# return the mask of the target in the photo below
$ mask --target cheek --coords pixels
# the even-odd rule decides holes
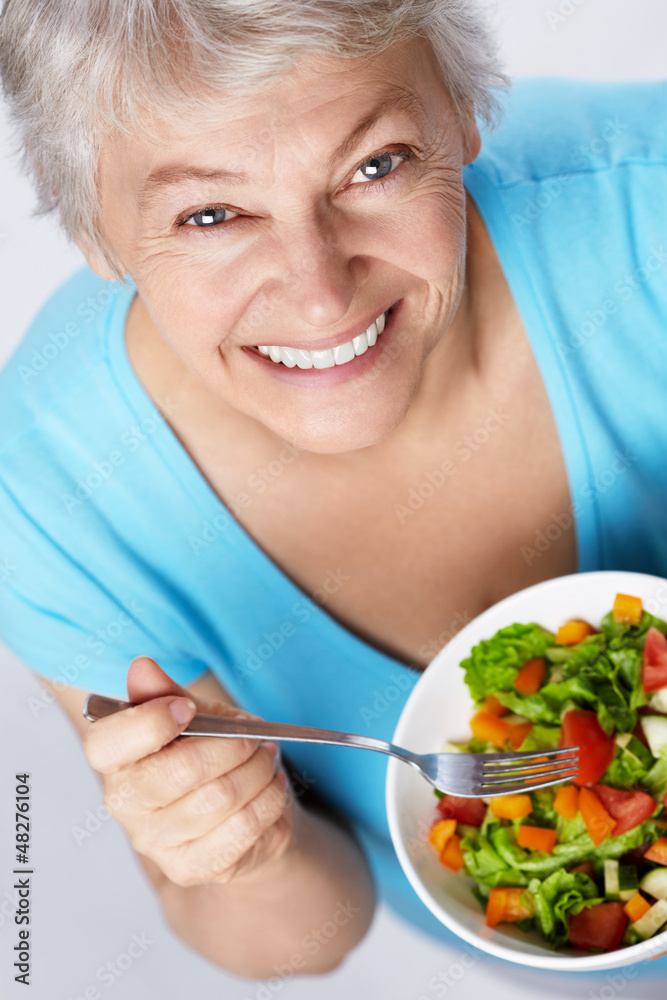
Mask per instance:
[[[171,253],[152,257],[141,269],[141,273],[134,280],[155,325],[168,345],[188,367],[193,364],[207,365],[229,338],[234,327],[234,317],[242,312],[243,306],[227,273],[221,269],[212,268],[211,261],[199,263],[186,253],[182,255]]]
[[[400,219],[393,229],[393,259],[403,270],[443,289],[455,277],[465,253],[466,242],[465,192],[461,184],[457,185],[432,182],[426,191],[421,190],[419,196],[401,207]]]

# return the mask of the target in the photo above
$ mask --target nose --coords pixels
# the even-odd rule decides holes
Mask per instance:
[[[282,281],[282,295],[291,315],[309,326],[321,330],[339,324],[349,312],[352,303],[364,279],[362,258],[349,255],[333,227],[321,220],[314,219],[289,228],[289,233],[283,235],[285,275]]]

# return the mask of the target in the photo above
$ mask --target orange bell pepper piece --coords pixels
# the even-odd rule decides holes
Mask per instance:
[[[615,623],[638,625],[641,619],[643,611],[641,598],[625,594],[618,593],[615,598],[612,610],[612,616]]]
[[[501,716],[509,712],[508,708],[500,703],[500,701],[493,695],[491,695],[485,699],[481,706],[480,711],[497,716]]]
[[[631,923],[633,923],[640,919],[652,906],[638,891],[624,906],[623,908]]]
[[[555,641],[558,645],[571,645],[579,643],[587,636],[595,633],[595,629],[588,623],[579,619],[574,619],[559,627]]]
[[[568,784],[560,786],[553,803],[554,810],[562,817],[569,820],[575,819],[577,815],[579,807],[578,803],[579,797],[579,790],[573,785]]]
[[[579,793],[579,808],[588,833],[597,847],[612,833],[617,821],[607,811],[598,796],[590,789],[582,787]]]
[[[509,724],[504,720],[488,712],[480,711],[471,720],[470,725],[473,733],[476,738],[484,742],[489,742],[496,746],[503,747],[509,738],[510,732]]]
[[[644,858],[659,864],[667,866],[667,838],[661,837],[644,853]]]
[[[529,815],[533,810],[532,801],[529,794],[513,794],[509,795],[490,798],[490,804],[491,812],[499,818],[512,819],[517,819]]]
[[[532,909],[523,902],[522,898],[526,892],[525,888],[519,887],[500,887],[491,889],[487,903],[486,916],[486,925],[492,927],[502,922],[515,922],[533,915]]]
[[[458,871],[463,867],[465,862],[463,854],[460,848],[461,837],[456,834],[452,834],[448,839],[443,850],[440,855],[440,862],[453,871]]]
[[[546,676],[546,666],[545,661],[541,658],[535,658],[528,661],[522,666],[513,683],[513,685],[518,692],[525,695],[535,694],[543,683]]]
[[[510,745],[513,750],[517,750],[521,745],[530,732],[533,727],[533,723],[529,721],[518,723],[510,723],[510,733],[509,737]]]
[[[440,855],[448,839],[455,833],[456,827],[456,819],[443,819],[435,822],[430,829],[428,840]]]
[[[538,827],[527,825],[522,825],[518,828],[517,837],[517,844],[522,847],[540,851],[551,854],[553,852],[556,842],[557,831],[555,829]]]

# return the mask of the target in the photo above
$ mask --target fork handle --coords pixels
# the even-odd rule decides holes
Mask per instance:
[[[252,719],[228,718],[211,714],[197,713],[179,735],[184,736],[214,736],[230,738],[252,738],[339,745],[370,749],[397,757],[409,763],[415,763],[410,752],[393,744],[371,737],[313,727],[302,726]],[[83,716],[91,722],[131,707],[135,706],[131,703],[91,693],[84,704]]]

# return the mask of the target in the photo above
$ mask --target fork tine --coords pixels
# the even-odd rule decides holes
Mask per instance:
[[[545,761],[541,766],[534,761],[517,764],[508,764],[504,767],[491,768],[487,767],[487,762],[484,763],[482,769],[485,777],[507,774],[519,774],[523,772],[538,773],[556,765],[568,765],[570,769],[579,765],[579,759],[578,755],[560,757],[547,762]]]
[[[500,791],[502,795],[534,791],[549,786],[563,783],[564,777],[556,777],[549,780],[541,780],[534,783],[526,784],[525,781],[505,786],[501,786]],[[480,797],[493,797],[494,787],[487,784],[480,784],[475,786],[473,793]],[[495,792],[496,796],[499,793]]]
[[[579,753],[580,748],[576,746],[557,748],[535,751],[519,751],[512,753],[502,753],[490,755],[479,755],[485,757],[484,766],[499,765],[504,765],[515,760],[518,763],[541,757],[555,757],[565,754]]]
[[[534,780],[537,781],[543,778],[547,779],[558,774],[571,774],[574,778],[578,772],[578,768],[571,765],[567,765],[557,768],[553,768],[534,774]],[[493,776],[482,776],[482,782],[486,785],[499,785],[508,784],[515,776],[511,774],[503,776],[494,774]],[[535,787],[532,777],[522,779],[523,785],[530,781],[530,787]],[[565,780],[564,778],[559,780]]]

